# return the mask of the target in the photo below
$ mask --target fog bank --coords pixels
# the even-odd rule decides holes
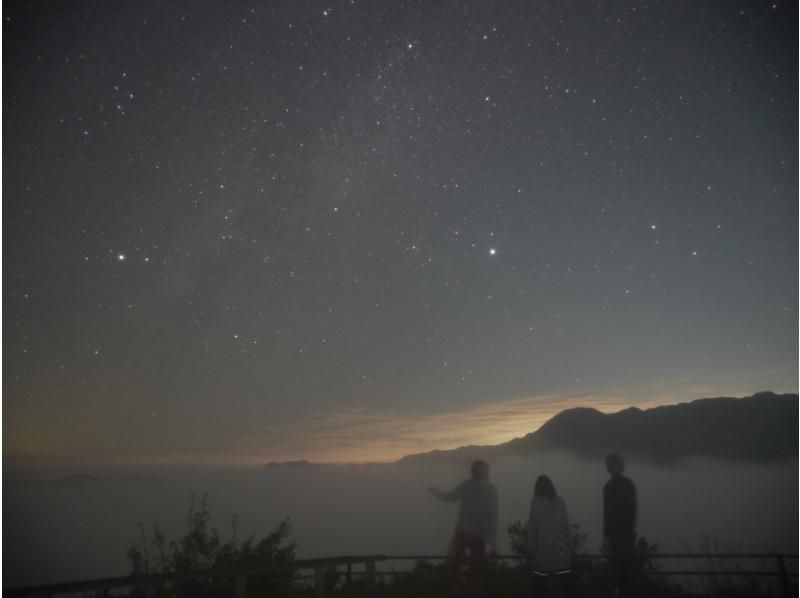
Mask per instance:
[[[182,534],[191,494],[207,493],[213,523],[223,540],[230,537],[232,515],[239,516],[241,535],[265,536],[283,517],[290,517],[300,558],[349,554],[445,554],[458,507],[435,500],[425,489],[430,485],[450,488],[469,475],[464,465],[426,467],[381,465],[377,466],[303,466],[272,469],[122,468],[83,472],[95,476],[60,479],[55,471],[24,480],[19,474],[5,475],[3,493],[3,586],[10,587],[129,574],[126,551],[138,534],[137,523],[159,521],[170,540]],[[699,549],[704,536],[716,541],[722,550],[796,552],[798,539],[798,462],[758,465],[696,459],[668,469],[630,461],[627,473],[637,485],[640,509],[638,532],[666,552]],[[582,524],[589,537],[589,550],[596,552],[601,541],[602,487],[608,477],[601,462],[584,461],[564,454],[545,454],[538,457],[492,463],[492,478],[500,490],[500,532],[498,551],[508,553],[507,525],[526,518],[536,475],[548,473],[567,504],[571,520]]]

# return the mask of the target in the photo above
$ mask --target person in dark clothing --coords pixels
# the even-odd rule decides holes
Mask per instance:
[[[638,595],[635,586],[633,566],[633,558],[637,512],[636,488],[632,481],[623,475],[625,467],[623,456],[611,454],[606,457],[606,466],[611,478],[603,487],[603,530],[604,546],[609,555],[609,564],[619,598],[632,598]]]

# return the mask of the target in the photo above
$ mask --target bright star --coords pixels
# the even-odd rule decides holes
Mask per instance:
[[[495,256],[497,252],[495,248],[490,248],[489,251],[489,255],[491,256]]]
[[[117,260],[121,262],[125,261],[126,257],[125,255],[120,253],[120,254],[117,255]]]

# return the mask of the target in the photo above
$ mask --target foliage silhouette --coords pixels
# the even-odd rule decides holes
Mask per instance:
[[[169,541],[158,523],[154,521],[150,535],[139,523],[139,537],[130,547],[127,554],[132,566],[131,575],[195,573],[249,566],[276,568],[290,564],[295,558],[296,545],[290,538],[290,522],[287,518],[259,541],[251,536],[242,541],[239,536],[239,521],[235,515],[231,521],[231,538],[222,542],[218,530],[210,525],[210,514],[206,494],[198,500],[193,494],[186,516],[186,533],[176,540]],[[658,546],[640,536],[635,547],[635,562],[641,594],[650,598],[764,598],[777,595],[777,587],[772,583],[745,575],[729,579],[706,578],[705,587],[685,588],[662,576],[656,575]],[[370,590],[358,579],[349,587],[340,587],[341,573],[332,570],[328,572],[328,593],[344,596],[382,596],[389,598],[404,596],[442,596],[447,590],[447,562],[418,561],[410,571],[398,572],[392,578],[379,580],[376,588]],[[524,596],[529,590],[527,572],[527,524],[517,520],[507,528],[512,554],[521,557],[515,564],[490,559],[488,578],[491,594],[501,596]],[[590,557],[587,547],[588,537],[579,523],[572,525],[575,550],[574,570],[580,597],[610,595],[611,589],[604,560]],[[192,581],[161,585],[157,590],[159,598],[219,598],[232,596],[232,580],[210,575],[201,576]],[[290,587],[293,576],[288,574],[248,577],[248,595],[311,595],[310,587]],[[713,558],[720,548],[707,542],[708,562],[712,571],[725,568]],[[139,598],[145,593],[140,589],[135,595]]]
[[[169,543],[159,524],[154,521],[150,538],[143,524],[139,524],[139,537],[129,548],[127,556],[131,564],[131,575],[166,574],[181,574],[228,569],[245,566],[262,567],[266,569],[278,568],[290,564],[295,558],[296,545],[290,538],[290,522],[288,518],[281,521],[275,529],[259,540],[251,536],[242,541],[239,537],[239,518],[234,516],[231,523],[231,538],[223,543],[217,528],[211,527],[207,495],[203,494],[199,502],[193,493],[186,517],[187,532],[181,537]],[[167,596],[180,595],[190,591],[194,594],[209,597],[231,592],[216,587],[221,583],[229,585],[229,580],[215,579],[209,584],[206,576],[201,580],[181,583],[170,587],[163,584],[158,589],[160,595]],[[248,577],[248,591],[261,594],[286,591],[292,578],[290,573]]]

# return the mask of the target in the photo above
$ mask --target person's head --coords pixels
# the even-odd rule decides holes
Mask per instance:
[[[609,474],[614,475],[620,475],[624,472],[625,468],[624,460],[622,456],[618,454],[613,453],[606,456],[606,467]]]
[[[473,479],[480,480],[489,480],[489,466],[485,461],[481,460],[477,460],[472,463],[471,468],[471,475]]]
[[[541,498],[546,498],[552,500],[556,497],[557,494],[553,483],[547,475],[540,475],[536,481],[534,489],[534,497]]]

